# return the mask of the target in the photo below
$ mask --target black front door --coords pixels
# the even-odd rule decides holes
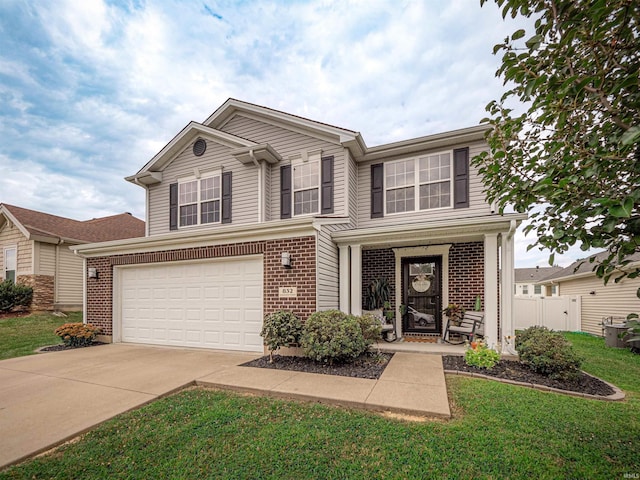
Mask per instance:
[[[441,334],[442,324],[441,312],[442,308],[441,299],[441,268],[442,262],[441,257],[417,257],[403,259],[402,263],[403,285],[403,303],[405,307],[405,312],[403,316],[403,332],[410,333]]]

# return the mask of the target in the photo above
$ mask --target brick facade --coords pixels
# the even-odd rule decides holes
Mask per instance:
[[[473,310],[477,295],[480,295],[482,302],[482,310],[484,310],[484,245],[482,241],[478,242],[457,243],[452,245],[449,254],[449,302],[458,304],[469,310]]]
[[[391,248],[380,249],[362,250],[362,284],[363,306],[364,304],[364,298],[367,293],[370,284],[374,279],[384,277],[388,278],[390,289],[390,301],[392,309],[395,311],[396,282],[395,275],[395,254]]]
[[[50,275],[19,275],[16,280],[16,283],[31,287],[33,290],[33,297],[31,307],[31,311],[50,311],[54,309],[54,301],[55,289],[54,276]]]
[[[483,241],[478,242],[456,243],[452,244],[449,253],[449,302],[461,304],[465,309],[474,309],[476,296],[480,295],[484,305],[484,246]],[[388,277],[391,288],[391,298],[393,307],[395,310],[395,291],[396,287],[395,270],[395,255],[391,248],[380,249],[362,250],[362,284],[363,298],[370,283],[374,278]]]
[[[315,237],[308,236],[287,239],[240,243],[134,254],[128,254],[91,258],[87,259],[87,267],[97,268],[98,279],[87,279],[87,321],[101,328],[104,335],[112,335],[113,285],[113,270],[114,266],[219,258],[247,255],[262,254],[264,259],[263,298],[263,313],[267,314],[280,309],[291,310],[303,320],[316,310],[316,263],[315,258],[316,246]],[[279,290],[281,286],[297,286],[297,298],[279,298]],[[292,269],[285,269],[281,264],[281,252],[290,252],[292,259]]]

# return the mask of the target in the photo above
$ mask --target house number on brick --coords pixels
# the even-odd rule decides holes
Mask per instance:
[[[282,298],[296,298],[297,296],[297,287],[279,287],[279,297]]]

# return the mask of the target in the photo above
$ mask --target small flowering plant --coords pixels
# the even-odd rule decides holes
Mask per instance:
[[[65,345],[72,347],[79,347],[91,345],[95,339],[96,335],[100,333],[100,328],[90,324],[78,323],[67,323],[55,329],[55,334],[61,338]]]
[[[474,340],[470,343],[467,342],[467,349],[465,353],[465,362],[467,365],[485,369],[492,369],[500,359],[500,354],[496,351],[489,348],[483,340]]]

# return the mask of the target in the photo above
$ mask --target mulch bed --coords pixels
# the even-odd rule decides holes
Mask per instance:
[[[303,357],[273,355],[274,362],[269,364],[269,356],[265,356],[243,364],[242,366],[265,368],[323,374],[370,379],[378,379],[391,359],[393,355],[392,353],[367,353],[357,358],[351,363],[335,363],[331,365],[319,362]]]
[[[95,341],[88,345],[76,346],[68,346],[64,344],[61,344],[50,346],[45,347],[39,350],[41,352],[49,352],[58,351],[71,350],[81,348],[85,348],[95,346],[103,345],[106,343],[100,342]]]
[[[469,366],[465,362],[463,356],[442,356],[444,369],[479,374],[506,380],[544,386],[561,390],[604,397],[617,393],[608,384],[596,378],[581,372],[575,380],[571,381],[555,380],[531,371],[519,362],[512,360],[501,360],[491,369],[485,369]],[[357,378],[378,379],[393,356],[392,353],[370,353],[357,358],[354,362],[330,365],[302,357],[274,355],[274,362],[269,364],[269,356],[264,356],[243,364],[244,366],[344,376]]]
[[[469,366],[465,363],[464,357],[458,356],[443,356],[443,363],[445,370],[454,370],[485,375],[492,377],[526,383],[535,384],[567,391],[599,396],[608,396],[616,393],[609,385],[596,378],[581,372],[575,380],[571,381],[565,381],[555,380],[540,374],[531,371],[518,361],[510,360],[501,360],[491,369],[486,369]]]

